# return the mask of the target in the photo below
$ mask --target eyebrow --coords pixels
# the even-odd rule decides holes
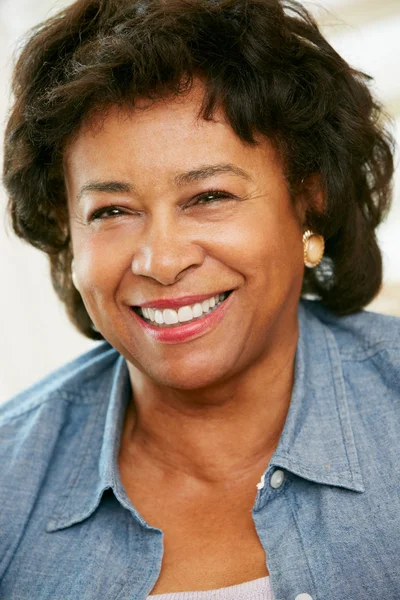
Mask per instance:
[[[251,176],[244,170],[237,166],[230,163],[224,163],[213,165],[205,165],[192,170],[176,174],[173,179],[174,183],[177,187],[181,187],[187,184],[207,179],[217,174],[224,173],[231,173],[252,182]],[[80,201],[85,194],[89,192],[118,193],[134,193],[134,186],[128,182],[118,181],[91,181],[84,184],[80,189],[77,195],[77,200]]]
[[[190,183],[206,179],[216,174],[223,173],[231,173],[250,181],[253,180],[248,173],[239,167],[230,163],[225,164],[207,165],[199,167],[199,168],[182,173],[177,174],[174,178],[174,182],[178,187]]]
[[[84,184],[79,190],[77,197],[78,203],[82,198],[85,195],[89,192],[122,193],[131,193],[133,190],[131,185],[125,182],[119,181],[92,181]]]

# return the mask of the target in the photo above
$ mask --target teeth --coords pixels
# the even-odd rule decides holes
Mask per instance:
[[[210,307],[209,300],[206,300],[202,302],[202,309],[203,313],[205,313],[209,311]]]
[[[183,306],[185,307],[180,307],[178,311],[178,318],[179,322],[185,322],[189,321],[193,319],[193,312],[191,307],[189,306]]]
[[[155,322],[159,324],[163,324],[164,322],[163,312],[159,310],[156,309],[155,312]]]
[[[196,303],[192,308],[193,318],[197,318],[202,316],[203,315],[203,311],[202,306],[200,303]]]
[[[200,317],[208,313],[222,302],[226,296],[225,294],[218,294],[201,303],[197,303],[193,305],[180,307],[177,311],[173,309],[166,309],[162,310],[150,308],[142,308],[141,311],[145,318],[160,325],[174,325],[174,324],[187,322]]]
[[[179,322],[178,319],[178,315],[176,311],[172,309],[164,309],[163,312],[163,316],[165,324],[175,324]]]

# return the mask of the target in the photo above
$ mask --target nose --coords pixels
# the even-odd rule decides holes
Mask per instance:
[[[151,219],[143,231],[136,245],[131,265],[132,272],[136,275],[152,278],[163,285],[172,285],[181,279],[188,271],[201,265],[204,260],[204,252],[200,244],[195,242],[178,219],[172,216],[167,218],[164,214],[163,218]]]

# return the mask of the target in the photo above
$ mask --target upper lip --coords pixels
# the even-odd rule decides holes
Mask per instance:
[[[199,295],[188,295],[177,298],[166,298],[153,300],[134,305],[135,307],[146,308],[156,308],[160,309],[173,308],[178,308],[184,306],[191,305],[202,302],[212,297],[222,293],[226,293],[227,290],[222,290],[222,291]]]

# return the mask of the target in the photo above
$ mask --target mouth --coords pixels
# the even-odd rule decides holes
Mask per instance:
[[[211,296],[207,299],[190,305],[182,306],[178,309],[170,308],[159,308],[132,306],[131,309],[141,320],[153,327],[164,329],[172,329],[198,321],[209,315],[220,307],[229,297],[233,290],[231,290]]]

